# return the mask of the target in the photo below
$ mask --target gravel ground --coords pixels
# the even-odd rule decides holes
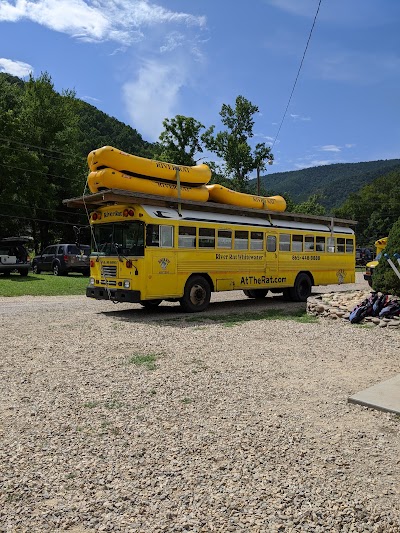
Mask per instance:
[[[0,298],[2,353],[0,364],[0,532],[61,532],[84,533],[102,531],[141,532],[367,532],[400,532],[400,417],[347,403],[348,396],[399,373],[400,332],[386,328],[369,329],[320,318],[311,324],[287,320],[251,320],[227,327],[223,318],[232,313],[258,312],[276,308],[305,308],[305,304],[287,304],[276,296],[260,303],[246,299],[239,292],[214,295],[210,309],[200,315],[184,315],[175,304],[166,304],[151,313],[136,305],[115,305],[82,297],[38,298]],[[148,356],[148,365],[137,364],[136,356]]]

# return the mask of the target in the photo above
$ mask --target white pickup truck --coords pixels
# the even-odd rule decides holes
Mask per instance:
[[[32,240],[30,237],[8,237],[0,240],[0,273],[6,276],[10,275],[13,272],[17,272],[22,276],[27,276],[30,269],[30,259],[27,251],[25,247],[26,243]]]

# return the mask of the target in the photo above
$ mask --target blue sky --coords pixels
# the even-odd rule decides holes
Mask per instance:
[[[269,173],[334,163],[400,158],[400,40],[398,27],[400,19],[400,1],[393,0],[323,0],[302,69],[280,133],[276,138],[320,0],[163,0],[151,2],[144,0],[0,0],[0,70],[25,78],[31,70],[35,76],[45,71],[50,74],[57,90],[75,89],[78,97],[137,129],[146,141],[156,141],[162,129],[162,120],[180,114],[194,117],[207,127],[214,123],[220,129],[219,112],[223,103],[233,105],[237,96],[242,95],[260,108],[255,118],[254,142],[274,143],[275,164],[267,169]]]

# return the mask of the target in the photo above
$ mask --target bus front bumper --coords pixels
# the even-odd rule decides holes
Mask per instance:
[[[109,288],[88,286],[86,289],[86,296],[92,298],[99,300],[111,300],[121,302],[135,303],[139,303],[141,299],[140,296],[140,291],[130,290],[117,289]]]

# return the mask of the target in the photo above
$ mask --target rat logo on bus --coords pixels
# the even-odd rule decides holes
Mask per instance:
[[[337,271],[336,274],[338,280],[338,284],[340,284],[344,283],[344,280],[346,276],[346,273],[344,269],[341,269]]]
[[[170,262],[171,261],[167,258],[160,258],[158,261],[162,270],[166,270]]]

